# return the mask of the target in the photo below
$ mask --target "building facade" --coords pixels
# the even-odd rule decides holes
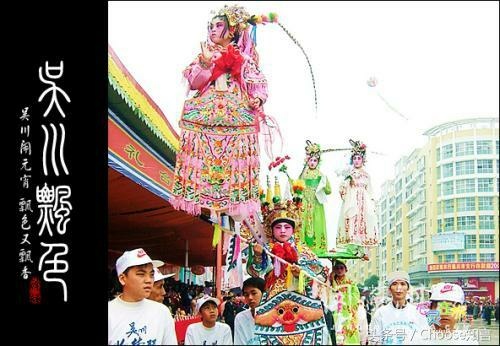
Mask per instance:
[[[382,286],[391,270],[404,270],[409,272],[413,287],[421,292],[435,283],[443,281],[459,283],[463,288],[467,296],[488,296],[492,299],[499,298],[499,235],[498,213],[499,205],[499,131],[497,118],[475,118],[441,124],[424,132],[428,139],[424,147],[414,150],[411,154],[400,159],[396,164],[394,178],[384,183],[378,205],[378,218],[382,244],[370,254],[377,264],[374,269],[369,263],[355,262],[353,271],[361,273],[358,283],[373,274],[378,274]]]

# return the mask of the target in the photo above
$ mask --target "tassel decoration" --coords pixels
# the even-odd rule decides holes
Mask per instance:
[[[302,294],[304,294],[305,288],[305,277],[304,272],[305,271],[301,270],[299,275],[298,284],[298,292]]]
[[[216,247],[220,240],[221,236],[221,229],[219,224],[214,224],[214,232],[213,236],[212,245],[214,247]]]
[[[289,265],[287,265],[286,274],[286,282],[285,284],[287,289],[289,289],[292,285],[293,273],[292,275],[291,266]]]

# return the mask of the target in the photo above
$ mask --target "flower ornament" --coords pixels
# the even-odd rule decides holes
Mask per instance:
[[[364,162],[366,162],[366,144],[360,141],[355,141],[351,139],[349,139],[349,143],[350,143],[352,147],[351,150],[351,160],[354,155],[360,155],[363,159]]]
[[[285,157],[279,157],[278,155],[274,161],[269,164],[268,169],[271,170],[283,164],[285,161],[290,159],[291,158],[287,155],[283,156]],[[286,171],[286,168],[285,169]],[[280,170],[281,172],[281,169]]]

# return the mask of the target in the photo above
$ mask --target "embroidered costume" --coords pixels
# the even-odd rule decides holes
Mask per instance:
[[[213,211],[226,211],[231,215],[248,215],[259,209],[258,193],[259,159],[259,146],[257,120],[262,107],[252,108],[249,103],[257,97],[262,105],[267,100],[267,82],[258,65],[258,59],[252,40],[249,35],[250,26],[247,22],[251,17],[242,7],[234,6],[230,7],[226,6],[216,15],[226,20],[234,38],[232,43],[225,48],[214,43],[208,37],[206,48],[211,58],[211,63],[206,66],[200,56],[186,68],[183,74],[188,81],[191,90],[197,90],[193,97],[186,99],[179,124],[181,129],[180,140],[181,148],[177,156],[175,171],[175,178],[171,202],[174,207],[195,215],[200,214],[203,207]]]
[[[341,209],[337,237],[336,241],[337,245],[353,244],[358,246],[367,247],[378,246],[378,234],[375,204],[372,195],[372,191],[370,177],[363,167],[365,160],[366,146],[359,141],[355,142],[350,140],[353,149],[351,151],[351,158],[357,155],[362,157],[363,163],[359,168],[353,168],[340,186],[340,194],[343,201]]]
[[[302,228],[300,234],[301,239],[313,252],[319,256],[327,252],[328,248],[327,233],[324,206],[326,202],[326,195],[331,194],[331,188],[327,177],[319,170],[319,166],[321,158],[321,152],[319,144],[312,143],[307,139],[306,154],[306,160],[304,168],[299,178],[304,181],[305,185],[303,203]]]
[[[360,296],[359,290],[356,284],[345,276],[341,278],[337,278],[333,275],[332,288],[338,292],[337,305],[333,311],[335,330],[336,328],[336,341],[337,345],[360,345],[357,313]]]
[[[299,266],[301,271],[298,278],[294,277],[290,265],[281,263],[277,258],[272,259],[264,251],[261,255],[253,254],[251,246],[247,263],[247,270],[250,275],[256,277],[265,276],[265,290],[260,305],[256,308],[255,325],[255,333],[259,338],[261,344],[288,344],[292,345],[301,344],[305,345],[328,344],[330,340],[327,329],[322,304],[318,298],[320,291],[316,282],[303,274],[306,273],[325,282],[327,278],[327,268],[322,265],[315,254],[305,245],[300,240],[297,233],[301,226],[303,182],[299,181],[293,184],[293,200],[281,200],[279,185],[276,179],[275,186],[275,197],[271,196],[270,184],[268,182],[267,200],[272,200],[271,204],[265,200],[262,194],[262,211],[264,231],[268,240],[263,246],[272,254],[290,263]],[[293,227],[286,239],[279,241],[272,228],[285,223]]]

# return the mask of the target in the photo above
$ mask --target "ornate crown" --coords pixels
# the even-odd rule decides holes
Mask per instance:
[[[217,12],[212,12],[217,16],[226,16],[228,20],[230,26],[233,27],[237,26],[237,30],[243,30],[248,26],[248,21],[251,17],[249,13],[245,9],[244,7],[236,5],[224,5],[224,7]]]
[[[265,15],[250,15],[244,7],[236,5],[226,5],[217,12],[213,10],[211,13],[215,16],[225,16],[228,20],[229,26],[236,27],[238,31],[242,31],[246,29],[249,25],[263,24],[268,23],[278,23],[278,15],[272,12]]]
[[[355,155],[361,155],[364,159],[366,155],[366,145],[360,141],[355,141],[351,139],[349,141],[352,147],[351,150],[351,157]]]
[[[305,148],[307,157],[308,156],[315,156],[319,157],[321,154],[321,150],[320,145],[316,143],[312,143],[311,141],[307,140],[306,141],[306,146]]]
[[[275,177],[274,196],[268,176],[267,183],[267,194],[261,194],[261,210],[263,218],[263,224],[266,235],[268,239],[272,239],[272,224],[279,220],[286,220],[294,222],[294,233],[297,233],[301,229],[302,207],[302,198],[304,187],[304,182],[301,180],[296,180],[293,184],[291,191],[293,195],[292,199],[286,199],[281,197],[281,189],[277,177]]]

